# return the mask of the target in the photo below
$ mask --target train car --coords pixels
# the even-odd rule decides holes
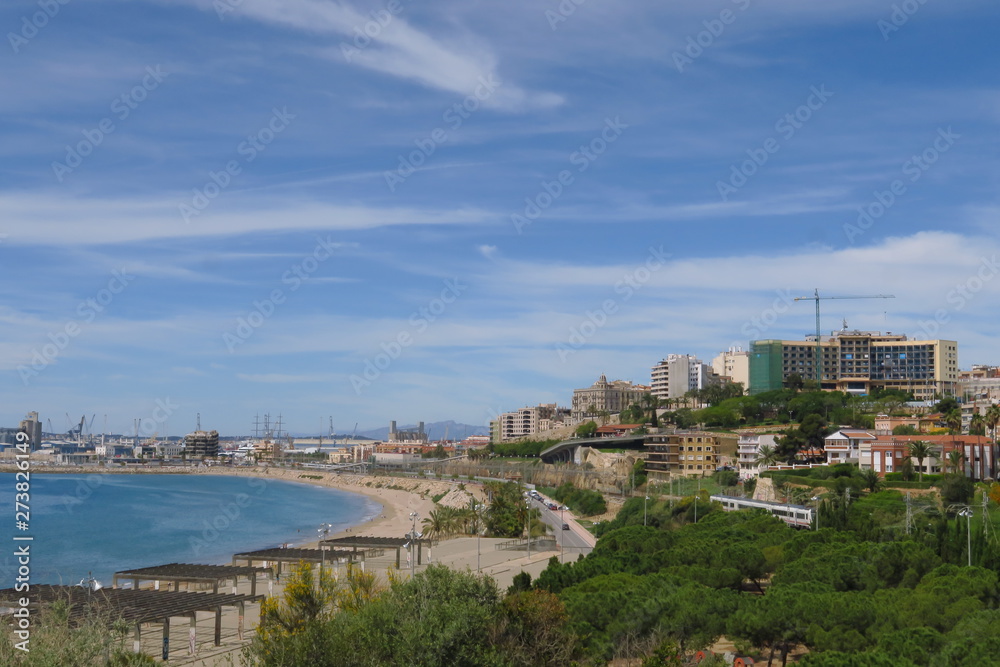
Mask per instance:
[[[710,500],[721,503],[725,511],[734,511],[744,509],[762,509],[779,518],[792,526],[804,528],[809,528],[813,526],[815,511],[811,508],[804,506],[723,495],[712,495]]]

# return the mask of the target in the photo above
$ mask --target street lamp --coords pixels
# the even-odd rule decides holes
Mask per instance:
[[[473,511],[475,515],[476,519],[477,545],[477,572],[481,572],[481,538],[483,530],[481,516],[482,518],[482,503],[475,503],[473,506]]]
[[[648,495],[647,494],[644,498],[644,520],[643,522],[644,528],[647,524],[647,503],[650,499]]]
[[[416,521],[419,516],[417,512],[411,512],[409,516],[412,522],[412,528],[410,533],[408,536],[410,540],[409,545],[410,551],[411,575],[411,579],[415,574],[415,564],[416,558],[414,548],[422,534],[417,533],[416,528]]]
[[[971,507],[965,506],[958,514],[958,516],[962,516],[967,518],[967,563],[970,568],[971,566],[971,520],[973,513]]]
[[[819,531],[820,527],[819,504],[820,498],[819,496],[813,496],[810,500],[816,504],[816,515],[815,530]]]

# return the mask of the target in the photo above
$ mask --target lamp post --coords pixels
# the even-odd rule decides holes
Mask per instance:
[[[530,516],[531,510],[530,501],[525,497],[526,517],[526,529],[527,551],[527,556],[530,562],[530,557],[531,553],[530,548],[531,537],[530,532]]]
[[[415,575],[415,560],[416,562],[415,548],[418,538],[418,534],[415,527],[416,521],[419,516],[417,512],[411,512],[409,516],[412,522],[412,528],[409,535],[410,541],[410,552],[411,574],[412,579]]]
[[[650,499],[648,495],[647,494],[644,498],[644,520],[643,522],[644,528],[647,524],[647,503]]]
[[[970,568],[971,566],[971,520],[973,513],[971,507],[966,506],[959,512],[958,516],[963,516],[967,518],[967,563]]]
[[[481,572],[481,539],[483,528],[481,524],[482,508],[482,503],[475,503],[473,507],[473,511],[476,518],[477,546],[477,572]]]
[[[820,528],[820,518],[819,507],[820,496],[813,496],[811,499],[812,502],[816,503],[816,514],[815,529],[817,532]]]

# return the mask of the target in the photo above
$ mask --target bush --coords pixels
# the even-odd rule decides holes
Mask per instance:
[[[716,483],[723,487],[733,487],[737,485],[739,481],[739,475],[736,471],[730,470],[721,470],[714,473],[712,477]]]
[[[944,501],[950,503],[960,503],[965,504],[971,501],[974,491],[974,486],[973,482],[962,474],[952,473],[945,476],[941,486],[941,496]]]
[[[608,507],[602,495],[598,492],[585,489],[578,489],[568,482],[555,489],[551,495],[557,501],[568,506],[574,511],[584,516],[591,516],[605,513]]]

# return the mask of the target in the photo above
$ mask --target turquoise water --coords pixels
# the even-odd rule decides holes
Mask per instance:
[[[13,587],[17,566],[14,551],[13,535],[31,535],[31,583],[76,583],[92,572],[95,579],[110,586],[113,572],[168,563],[229,563],[234,553],[286,544],[299,544],[317,539],[317,529],[322,522],[332,524],[331,532],[340,531],[377,515],[382,506],[364,496],[311,485],[266,479],[208,475],[32,474],[30,482],[30,528],[26,532],[15,529],[15,475],[0,473],[0,537],[8,545],[0,548],[0,588]]]

